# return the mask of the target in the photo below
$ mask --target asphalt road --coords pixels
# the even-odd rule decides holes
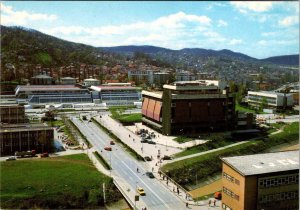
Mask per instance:
[[[146,196],[140,196],[140,198],[146,205],[147,209],[186,209],[184,203],[175,195],[167,189],[156,179],[151,179],[145,175],[146,170],[144,169],[146,168],[143,163],[137,161],[126,152],[124,151],[123,147],[117,144],[111,146],[113,151],[107,151],[103,149],[105,146],[109,146],[110,138],[92,122],[82,121],[75,117],[70,118],[78,127],[96,149],[108,163],[111,163],[112,169],[112,176],[122,177],[124,181],[128,187],[131,191],[135,191],[136,187],[141,187],[145,190]],[[137,167],[140,170],[137,173]],[[155,176],[159,176],[156,173]]]

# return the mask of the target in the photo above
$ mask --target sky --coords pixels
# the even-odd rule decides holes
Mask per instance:
[[[256,58],[265,58],[280,55],[299,54],[299,1],[290,2],[258,1],[254,2],[206,1],[155,1],[151,2],[125,1],[98,1],[66,1],[56,2],[40,1],[1,1],[1,24],[7,26],[21,26],[37,30],[50,35],[70,41],[101,47],[127,45],[152,45],[171,49],[194,48],[201,48],[217,50],[226,49],[246,54]]]

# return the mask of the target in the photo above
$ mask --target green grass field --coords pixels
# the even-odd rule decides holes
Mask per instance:
[[[103,199],[102,184],[105,183],[107,190],[106,195],[107,201],[114,201],[121,197],[112,182],[112,179],[98,172],[85,154],[80,154],[61,157],[29,160],[21,160],[5,162],[1,162],[1,208],[11,208],[15,209],[26,208],[52,208],[56,209],[65,208],[94,208],[103,206]]]
[[[242,106],[237,103],[236,104],[235,109],[236,111],[245,112],[252,113],[256,113],[256,111],[252,109]]]
[[[136,122],[141,122],[142,120],[142,114],[140,113],[135,113],[133,114],[126,114],[120,115],[117,119],[121,122],[125,123]]]

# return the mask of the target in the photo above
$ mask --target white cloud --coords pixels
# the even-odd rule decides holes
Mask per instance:
[[[216,26],[220,27],[224,26],[228,26],[228,23],[226,21],[222,20],[218,20],[218,25]]]
[[[52,14],[51,15],[40,13],[32,13],[25,11],[14,11],[12,7],[11,6],[7,6],[2,3],[1,4],[1,24],[6,25],[23,25],[27,24],[32,21],[39,21],[43,20],[44,21],[53,21],[57,19],[57,16]]]
[[[229,45],[237,45],[242,43],[243,41],[240,39],[231,39],[228,44]]]
[[[279,26],[281,26],[285,27],[290,26],[296,24],[300,23],[299,22],[299,16],[289,16],[287,17],[286,17],[278,21]]]
[[[234,7],[242,13],[247,13],[248,11],[259,12],[264,12],[268,11],[272,8],[273,2],[260,2],[262,1],[246,2],[239,1],[235,2],[230,2]]]
[[[222,37],[212,30],[212,20],[206,16],[187,14],[183,12],[178,12],[178,13],[167,15],[148,22],[138,22],[120,25],[110,25],[94,27],[87,27],[72,25],[74,26],[59,26],[51,28],[39,28],[39,30],[45,33],[60,37],[66,39],[77,42],[82,42],[96,46],[110,46],[109,43],[115,43],[112,45],[137,44],[143,44],[156,45],[174,48],[174,49],[181,45],[189,39],[193,39],[196,37],[206,37],[220,41]]]

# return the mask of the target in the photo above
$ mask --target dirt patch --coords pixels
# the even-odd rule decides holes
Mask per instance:
[[[189,192],[192,196],[194,198],[200,197],[211,194],[215,193],[216,191],[220,191],[222,187],[222,179],[220,179],[216,181],[202,187],[196,189]]]

